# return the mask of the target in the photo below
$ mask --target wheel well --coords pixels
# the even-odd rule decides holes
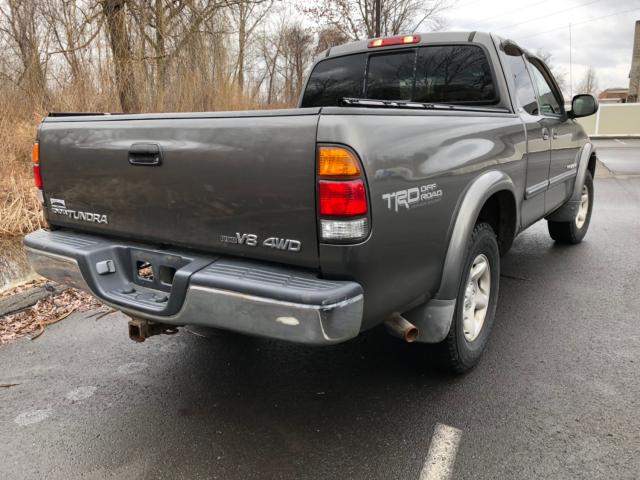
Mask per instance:
[[[588,167],[587,167],[592,176],[592,178],[595,178],[596,164],[596,154],[592,153],[589,160]]]
[[[492,227],[497,236],[497,238],[500,254],[503,255],[508,251],[515,237],[516,229],[516,219],[517,219],[515,198],[511,192],[507,190],[503,190],[495,193],[486,200],[478,216],[477,223],[486,222]]]

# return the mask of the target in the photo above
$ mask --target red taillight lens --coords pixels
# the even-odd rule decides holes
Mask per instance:
[[[321,216],[342,216],[340,217],[363,215],[367,213],[367,202],[365,186],[361,179],[348,181],[319,181],[319,210]]]
[[[40,165],[39,164],[35,164],[33,165],[33,169],[35,184],[38,189],[42,189],[42,182],[40,169]]]

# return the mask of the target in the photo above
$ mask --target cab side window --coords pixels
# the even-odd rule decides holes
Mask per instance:
[[[521,56],[506,55],[507,62],[513,78],[516,90],[517,101],[519,106],[531,115],[539,115],[539,108],[531,78],[525,64],[524,58]]]
[[[532,74],[538,90],[539,100],[542,115],[559,115],[563,113],[562,107],[550,82],[545,77],[545,75],[539,66],[535,63],[530,63]]]

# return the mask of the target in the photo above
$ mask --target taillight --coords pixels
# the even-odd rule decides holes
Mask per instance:
[[[40,169],[40,165],[36,164],[37,165],[33,165],[33,169],[34,177],[35,184],[38,189],[42,189],[42,182]]]
[[[349,176],[360,175],[360,170],[358,161],[354,154],[345,148],[337,147],[320,147],[318,158],[318,175],[322,177],[343,176]]]
[[[38,142],[34,142],[32,149],[32,157],[34,178],[35,184],[38,189],[42,189],[42,183],[40,167],[40,147]]]
[[[368,44],[368,48],[375,48],[388,46],[408,44],[414,44],[420,42],[420,35],[406,35],[404,36],[400,36],[384,38],[379,38],[371,40]]]
[[[365,239],[369,233],[369,208],[365,182],[359,160],[351,150],[341,146],[319,146],[318,151],[318,211],[320,219],[320,235],[321,241],[332,243],[351,243]]]
[[[350,181],[319,181],[319,208],[321,216],[347,216],[364,215],[368,212],[365,187],[362,180],[359,179]]]

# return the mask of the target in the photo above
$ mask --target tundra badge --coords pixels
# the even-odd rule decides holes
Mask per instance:
[[[90,212],[73,210],[66,208],[66,204],[65,200],[49,197],[51,212],[58,215],[63,215],[68,217],[71,219],[100,224],[108,224],[108,219],[107,215]]]

